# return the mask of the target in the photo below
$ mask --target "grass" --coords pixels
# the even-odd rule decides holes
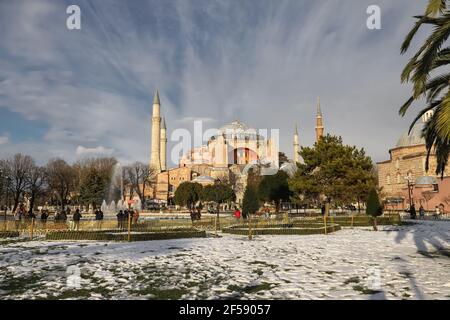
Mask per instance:
[[[354,287],[353,285],[353,290],[361,292],[362,294],[373,295],[371,294],[376,294],[382,291],[377,290],[373,290],[368,288],[361,285],[355,285]]]
[[[345,280],[344,282],[345,286],[346,284],[355,283],[360,283],[360,280],[358,276],[354,276],[356,277],[352,277]]]
[[[184,295],[190,292],[188,290],[184,288],[173,288],[169,289],[157,288],[150,286],[148,286],[141,290],[133,290],[132,293],[145,296],[149,296],[149,295],[153,298],[151,299],[160,300],[177,300],[181,299],[183,295]]]
[[[243,293],[250,294],[257,293],[261,291],[264,291],[269,290],[276,286],[275,284],[267,283],[264,283],[266,282],[256,285],[245,286],[229,285],[227,289],[233,292],[237,292],[241,294],[245,294]]]
[[[30,289],[36,289],[39,285],[40,277],[34,274],[28,275],[30,276],[14,277],[8,273],[3,276],[2,282],[0,282],[0,290],[5,291],[5,295],[8,296],[15,295],[19,295],[24,293]]]

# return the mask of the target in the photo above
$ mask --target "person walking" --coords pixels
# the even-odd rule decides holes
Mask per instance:
[[[116,215],[118,224],[118,229],[122,230],[123,228],[123,222],[124,214],[122,210],[119,210],[118,214]]]
[[[103,217],[104,216],[102,211],[99,209],[98,208],[95,212],[95,217],[96,225],[97,229],[101,229]]]
[[[325,216],[326,212],[326,207],[324,203],[321,207],[321,212],[322,216]]]
[[[76,209],[76,210],[73,216],[73,222],[74,224],[73,229],[77,231],[79,231],[80,219],[81,221],[82,216],[79,210],[80,209]]]
[[[439,219],[440,215],[440,210],[439,206],[436,206],[435,209],[434,219],[437,220]]]
[[[45,228],[46,230],[46,225],[48,217],[48,214],[46,210],[42,210],[41,212],[41,216],[40,219],[44,230]]]
[[[235,218],[239,220],[241,216],[241,214],[240,210],[236,207],[234,213]]]
[[[419,209],[419,216],[421,220],[424,220],[425,218],[425,210],[423,206],[421,205]]]
[[[137,209],[135,209],[133,215],[133,225],[135,225],[136,226],[138,222],[139,217],[139,213]]]

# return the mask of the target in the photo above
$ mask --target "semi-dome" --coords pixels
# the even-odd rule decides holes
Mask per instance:
[[[424,125],[423,121],[418,121],[414,126],[410,133],[406,132],[401,136],[396,145],[396,148],[404,147],[408,147],[412,146],[425,144],[425,140],[422,136],[422,131],[424,127]]]
[[[281,170],[287,173],[289,177],[293,177],[298,169],[297,164],[296,164],[293,162],[286,162],[281,165],[280,170]]]

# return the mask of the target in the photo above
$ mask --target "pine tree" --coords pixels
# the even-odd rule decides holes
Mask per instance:
[[[366,214],[372,217],[373,219],[373,227],[376,232],[377,230],[377,217],[382,215],[383,211],[383,209],[380,203],[377,191],[373,188],[372,188],[369,193],[366,208]]]
[[[257,212],[259,208],[259,203],[257,195],[253,187],[249,186],[247,186],[244,193],[243,202],[242,214],[244,219],[248,219],[247,218],[249,214],[253,214]]]

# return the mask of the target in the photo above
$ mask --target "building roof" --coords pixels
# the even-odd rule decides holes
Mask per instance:
[[[296,164],[292,162],[286,162],[281,165],[280,170],[285,172],[287,173],[289,177],[293,177],[298,169],[297,164]]]
[[[228,131],[246,131],[252,128],[249,127],[249,126],[244,123],[239,121],[240,120],[235,120],[230,123],[226,124],[219,129],[219,131],[223,132]]]
[[[416,185],[435,185],[439,183],[435,177],[427,176],[422,176],[418,178],[417,178],[415,182]]]
[[[160,103],[159,92],[160,91],[156,90],[153,101],[153,104],[157,104],[159,105]]]
[[[211,177],[203,175],[202,175],[200,176],[199,176],[194,179],[193,178],[193,182],[215,182],[215,179]]]
[[[396,148],[404,147],[408,147],[412,146],[421,145],[425,144],[425,140],[422,136],[422,131],[424,127],[424,124],[422,120],[419,120],[412,129],[410,133],[407,131],[400,137],[396,145]]]

